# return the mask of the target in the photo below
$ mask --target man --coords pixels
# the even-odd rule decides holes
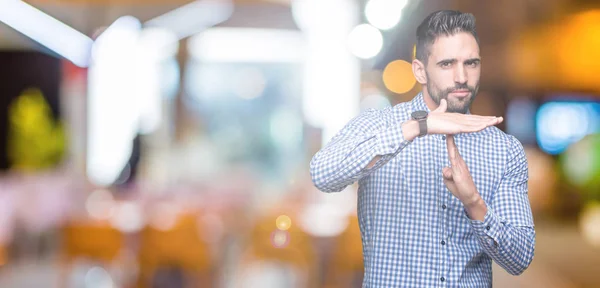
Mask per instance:
[[[413,74],[424,89],[413,100],[386,109],[366,111],[348,123],[311,161],[311,176],[316,187],[325,192],[338,192],[354,182],[359,181],[358,211],[363,247],[365,271],[363,287],[490,287],[492,283],[492,259],[512,275],[520,275],[530,264],[534,256],[535,232],[527,192],[528,168],[523,146],[512,136],[505,134],[495,126],[504,120],[500,117],[471,115],[469,110],[478,90],[481,67],[478,39],[473,15],[453,11],[438,11],[428,16],[417,29],[416,59],[412,62]]]

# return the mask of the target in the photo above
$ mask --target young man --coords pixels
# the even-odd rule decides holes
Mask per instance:
[[[469,109],[478,91],[481,67],[478,39],[473,15],[454,11],[438,11],[428,16],[417,29],[416,59],[412,64],[414,76],[424,89],[413,100],[386,109],[366,111],[351,121],[310,161],[311,176],[316,187],[325,192],[338,192],[354,182],[359,181],[358,202],[359,222],[362,236],[365,271],[363,287],[490,287],[492,283],[492,259],[512,275],[518,275],[528,268],[534,256],[535,235],[533,219],[527,193],[528,167],[523,147],[519,141],[494,126],[502,122],[502,117],[470,115]]]

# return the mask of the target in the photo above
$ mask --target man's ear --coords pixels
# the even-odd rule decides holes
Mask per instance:
[[[414,59],[412,62],[412,67],[413,73],[416,79],[419,83],[423,85],[427,83],[427,79],[424,62],[423,64],[419,59]]]

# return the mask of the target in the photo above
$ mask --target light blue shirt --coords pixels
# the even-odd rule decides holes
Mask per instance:
[[[472,175],[474,182],[488,209],[483,221],[472,220],[467,215],[463,205],[446,187],[443,181],[442,168],[450,166],[444,135],[428,135],[408,141],[403,138],[401,123],[410,120],[412,111],[423,110],[430,112],[423,99],[421,92],[414,99],[385,109],[365,111],[351,121],[324,147],[313,158],[310,164],[311,176],[316,187],[323,192],[338,192],[358,181],[358,212],[363,248],[365,270],[363,287],[492,287],[492,259],[512,275],[519,275],[528,267],[534,257],[535,235],[534,224],[528,197],[528,166],[523,147],[517,139],[495,127],[489,127],[479,132],[455,135],[455,142]],[[382,157],[371,169],[366,167],[377,155]]]

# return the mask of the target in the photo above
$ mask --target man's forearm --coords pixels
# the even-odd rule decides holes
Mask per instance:
[[[310,171],[313,182],[318,189],[325,192],[337,192],[342,190],[347,186],[382,166],[391,159],[410,142],[404,139],[403,123],[396,123],[377,131],[371,131],[358,133],[350,129],[347,131],[342,130],[340,139],[334,139],[313,157],[310,164]],[[410,128],[407,134],[410,136],[413,132]]]
[[[418,122],[414,120],[410,120],[403,123],[402,124],[402,132],[403,138],[407,141],[412,142],[419,134],[419,129]],[[382,156],[378,155],[368,164],[367,168],[373,168],[377,162],[379,162],[382,158]]]
[[[484,218],[487,212],[487,206],[484,201],[479,194],[476,194],[475,198],[469,203],[464,204],[465,209],[469,218],[473,220],[484,221]]]
[[[519,275],[527,269],[533,259],[535,244],[535,232],[533,227],[527,227],[523,226],[519,227],[512,226],[501,219],[488,207],[485,215],[483,221],[475,220],[471,221],[473,228],[481,246],[484,250],[494,261],[512,275]]]

